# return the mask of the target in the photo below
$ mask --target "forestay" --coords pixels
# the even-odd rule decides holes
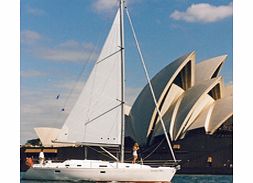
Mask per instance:
[[[84,143],[107,144],[118,145],[121,141],[121,107],[122,103],[121,100],[121,64],[120,19],[120,13],[118,10],[111,29],[97,61],[75,105],[67,118],[63,127],[56,140],[56,141],[74,143]]]

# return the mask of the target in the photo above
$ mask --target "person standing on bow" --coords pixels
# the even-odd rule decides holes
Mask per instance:
[[[39,161],[40,165],[43,165],[45,160],[45,158],[44,153],[42,148],[39,154]]]
[[[138,143],[135,143],[133,146],[133,159],[132,163],[135,164],[137,159],[138,159],[138,155],[137,151],[139,150],[139,146]]]

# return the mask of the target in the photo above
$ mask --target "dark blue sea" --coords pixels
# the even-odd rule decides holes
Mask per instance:
[[[172,183],[232,183],[233,181],[233,176],[231,175],[177,175],[173,178]],[[19,182],[24,183],[40,183],[44,182],[49,183],[60,183],[60,181],[34,181],[22,180]],[[22,174],[21,172],[21,176],[22,178]],[[63,182],[66,183],[66,181]],[[84,183],[83,181],[82,183]]]

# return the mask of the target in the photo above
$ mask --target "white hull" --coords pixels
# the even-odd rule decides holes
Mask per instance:
[[[90,181],[102,181],[109,182],[113,181],[122,182],[170,182],[176,172],[176,168],[172,167],[163,167],[153,168],[149,166],[145,165],[125,163],[112,163],[104,161],[86,160],[68,160],[61,163],[53,163],[49,162],[44,165],[40,165],[36,164],[25,173],[23,179],[44,180],[64,180],[77,181],[81,180]]]

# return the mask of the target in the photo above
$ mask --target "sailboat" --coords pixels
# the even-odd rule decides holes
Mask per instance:
[[[53,162],[49,160],[44,164],[35,164],[29,168],[22,179],[45,180],[64,180],[77,181],[81,180],[88,181],[103,181],[108,182],[112,181],[123,182],[170,182],[178,169],[174,166],[168,167],[152,167],[147,165],[127,163],[124,162],[124,148],[125,126],[124,112],[125,90],[125,82],[124,69],[125,61],[124,38],[124,25],[123,14],[126,9],[127,15],[130,18],[129,14],[126,8],[124,0],[120,0],[118,9],[110,31],[99,56],[91,73],[76,103],[72,109],[56,139],[55,142],[60,143],[65,143],[76,144],[86,146],[95,146],[100,147],[117,161],[113,162],[98,160],[67,160],[63,162]],[[120,147],[121,151],[120,160],[104,147]],[[171,147],[165,128],[163,128],[169,145]],[[149,79],[150,89],[153,94],[152,86]],[[133,27],[131,28],[135,38],[136,36]],[[137,50],[139,46],[136,38]],[[131,27],[132,25],[131,19],[129,19]],[[154,95],[154,102],[157,103],[155,97]],[[156,112],[160,113],[158,107]],[[173,159],[175,158],[172,150]],[[162,116],[161,123],[163,124]]]

